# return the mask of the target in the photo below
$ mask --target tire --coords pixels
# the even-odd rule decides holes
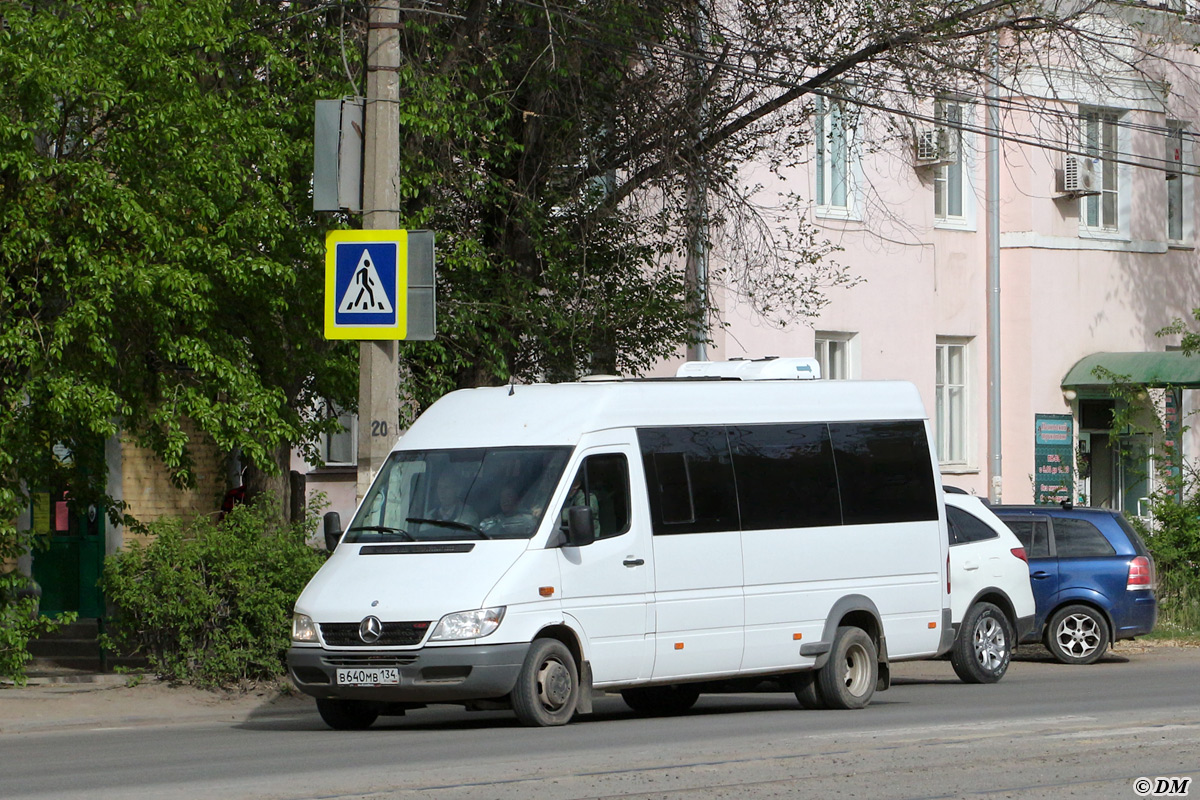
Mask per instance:
[[[1046,634],[1046,646],[1055,659],[1064,664],[1083,665],[1093,663],[1103,656],[1109,644],[1109,633],[1107,623],[1102,614],[1090,606],[1076,604],[1063,607],[1052,615]]]
[[[577,664],[569,649],[557,639],[544,638],[533,641],[510,696],[513,709],[519,721],[526,726],[543,727],[563,725],[570,721],[575,713],[580,689]]]
[[[877,647],[864,630],[852,626],[843,626],[838,628],[828,660],[818,673],[817,680],[819,691],[830,709],[861,709],[868,705],[875,691],[878,680]]]
[[[951,652],[951,662],[956,674],[964,683],[983,684],[998,682],[1004,675],[1011,661],[1014,635],[1006,617],[998,607],[990,603],[978,603],[969,609],[961,624]]]
[[[813,710],[823,710],[829,708],[820,690],[817,673],[812,671],[799,674],[796,679],[797,683],[794,692],[796,697],[802,708]]]
[[[379,715],[379,708],[376,703],[360,700],[334,699],[316,699],[318,712],[325,723],[334,730],[364,730],[371,726]]]
[[[669,716],[684,713],[695,704],[700,694],[699,689],[693,685],[685,684],[683,685],[657,686],[622,690],[621,695],[626,704],[637,713],[646,716]]]

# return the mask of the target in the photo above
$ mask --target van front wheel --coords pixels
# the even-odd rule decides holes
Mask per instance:
[[[576,663],[569,649],[559,640],[544,638],[533,641],[510,697],[513,709],[519,721],[526,726],[543,727],[563,725],[570,721],[575,712],[580,688]]]
[[[840,626],[837,631],[828,660],[817,676],[820,694],[831,709],[860,709],[868,705],[875,691],[878,679],[877,648],[867,633],[859,628],[851,626]]]

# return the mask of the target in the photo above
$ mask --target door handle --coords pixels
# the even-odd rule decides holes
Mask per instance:
[[[638,558],[626,558],[623,562],[624,566],[629,567],[636,567],[644,565],[644,559]]]
[[[964,570],[970,571],[979,569],[979,565],[974,562],[968,561],[963,563]]]
[[[1031,574],[1031,577],[1035,579],[1044,579],[1049,577],[1051,575],[1047,572],[1043,571],[1038,571]]]

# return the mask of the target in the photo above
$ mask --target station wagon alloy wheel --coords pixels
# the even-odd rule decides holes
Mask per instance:
[[[1083,658],[1095,651],[1102,639],[1096,621],[1088,615],[1082,614],[1074,614],[1061,621],[1056,632],[1056,639],[1063,651],[1076,658]]]
[[[1056,612],[1050,621],[1046,644],[1053,656],[1062,663],[1073,664],[1091,664],[1104,654],[1109,642],[1109,635],[1106,621],[1095,609],[1082,605],[1069,605]]]

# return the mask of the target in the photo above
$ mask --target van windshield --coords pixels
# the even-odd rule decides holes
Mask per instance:
[[[572,450],[568,447],[517,447],[392,452],[377,476],[345,534],[343,542],[387,542],[530,538],[538,527]]]

